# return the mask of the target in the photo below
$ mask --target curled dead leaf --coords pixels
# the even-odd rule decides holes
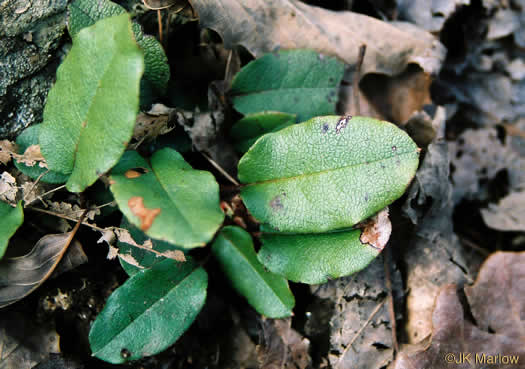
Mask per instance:
[[[392,230],[392,226],[388,216],[388,208],[385,208],[378,213],[367,221],[361,224],[358,228],[363,228],[363,231],[360,237],[360,241],[364,244],[367,244],[377,249],[382,250],[388,242]]]
[[[151,209],[145,208],[143,198],[138,196],[133,196],[128,201],[128,205],[132,213],[136,216],[140,218],[141,224],[140,228],[144,231],[148,230],[151,226],[156,216],[158,216],[161,212],[160,208]]]

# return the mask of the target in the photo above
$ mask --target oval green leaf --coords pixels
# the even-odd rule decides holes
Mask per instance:
[[[22,225],[24,217],[21,203],[19,202],[16,207],[12,207],[12,206],[0,200],[0,220],[1,218],[0,227],[0,260],[3,257],[7,248],[9,240],[14,234],[18,228]]]
[[[170,76],[170,71],[166,56],[163,47],[153,36],[145,35],[140,25],[134,22],[132,28],[138,44],[144,53],[144,58],[145,68],[143,78],[141,82],[141,95],[151,92],[142,90],[148,90],[150,86],[155,89],[156,93],[162,94],[165,92]],[[126,10],[122,6],[107,0],[75,0],[69,6],[69,22],[68,26],[71,36],[75,35],[82,29],[92,25],[102,19],[126,13]]]
[[[154,265],[151,269],[143,270],[129,279],[110,296],[103,310],[97,317],[91,329],[89,336],[90,345],[93,355],[105,361],[116,364],[153,355],[162,351],[172,344],[187,330],[202,308],[206,299],[207,275],[203,267],[195,268],[195,263],[189,262],[181,263],[168,259]]]
[[[237,226],[227,226],[221,230],[213,244],[212,251],[235,288],[260,314],[272,318],[281,318],[290,316],[295,302],[294,297],[289,288],[287,280],[282,277],[265,270],[257,258],[250,234]]]
[[[41,168],[39,165],[29,166],[23,163],[19,162],[15,158],[14,162],[15,166],[23,173],[33,179],[36,179],[43,174],[39,181],[43,182],[56,184],[65,183],[69,176],[58,172],[51,171],[45,168]],[[42,124],[36,124],[27,128],[15,139],[19,149],[19,152],[23,153],[30,145],[39,145],[39,137]]]
[[[382,250],[360,241],[361,230],[351,230],[333,233],[300,235],[264,234],[262,238],[263,246],[258,254],[258,259],[269,271],[283,276],[291,281],[312,284],[321,284],[333,279],[352,274],[365,268]]]
[[[194,170],[177,151],[167,148],[155,152],[151,159],[151,166],[134,151],[129,151],[124,154],[121,160],[111,173],[111,190],[120,209],[131,223],[137,226],[149,236],[159,240],[163,240],[184,248],[191,248],[205,245],[212,238],[224,219],[224,214],[219,205],[219,186],[210,172]]]
[[[335,113],[335,107],[337,100],[337,89],[344,72],[344,64],[335,58],[319,54],[311,50],[290,50],[267,54],[246,65],[235,77],[232,83],[231,92],[235,109],[244,114],[256,113],[269,110],[297,114],[299,121],[303,121],[315,116],[331,114]]]
[[[313,119],[261,137],[242,158],[239,163],[239,179],[246,184],[241,190],[241,196],[250,212],[262,223],[263,231],[290,233],[319,233],[348,228],[379,211],[402,195],[413,177],[418,165],[419,149],[406,133],[390,123],[370,118],[327,116]]]
[[[231,130],[231,135],[233,139],[236,150],[242,153],[247,151],[259,137],[267,133],[278,131],[288,126],[293,125],[296,121],[296,115],[285,113],[267,111],[269,112],[264,112],[252,114],[246,116],[234,124]]]
[[[133,37],[130,20],[127,14],[101,20],[94,25],[81,30],[73,37],[73,47],[57,72],[57,82],[50,91],[44,113],[44,121],[40,134],[41,150],[51,170],[70,175],[66,185],[67,189],[73,192],[81,192],[117,163],[132,135],[139,102],[139,85],[144,67],[143,56]]]

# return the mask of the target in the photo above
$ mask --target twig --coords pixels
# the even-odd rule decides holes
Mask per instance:
[[[43,203],[43,197],[47,196],[47,195],[57,191],[66,187],[66,185],[64,184],[48,191],[41,195],[37,196],[34,200],[29,203],[28,203],[24,206],[27,206],[31,204],[37,199],[41,200]]]
[[[23,199],[24,203],[26,200],[26,198],[27,194],[31,193],[43,176],[49,172],[49,168],[47,171],[45,171],[39,175],[31,187],[26,194]],[[39,198],[38,196],[37,199]]]
[[[240,183],[237,181],[229,174],[217,163],[210,157],[206,154],[202,152],[200,152],[219,172],[232,183],[237,186],[240,186]]]
[[[79,220],[62,214],[47,210],[34,207],[28,207],[27,209],[43,213],[57,217],[76,222]],[[87,226],[103,233],[104,229],[91,224],[87,222],[83,221],[82,224],[83,225]],[[89,211],[89,208],[85,210]]]
[[[390,248],[386,248],[385,253],[383,254],[385,281],[387,291],[388,309],[391,324],[392,340],[394,351],[394,355],[399,351],[399,347],[397,339],[397,327],[394,306],[392,290],[392,286],[390,270],[390,263],[391,259],[390,254]]]
[[[486,250],[481,247],[475,243],[466,238],[460,236],[459,238],[461,243],[462,243],[466,246],[471,248],[477,251],[481,254],[485,256],[488,256],[490,253]]]
[[[157,9],[158,30],[159,36],[159,41],[163,46],[163,34],[162,17],[161,10],[159,9]]]
[[[161,10],[169,8],[174,5],[172,4],[171,4],[161,7],[153,7],[148,4],[146,0],[143,0],[143,2],[146,7],[147,8],[151,10]]]
[[[360,115],[359,88],[359,82],[361,74],[361,69],[366,51],[366,45],[364,44],[360,46],[358,53],[358,57],[356,63],[356,68],[354,73],[353,86],[353,91],[355,106],[355,115]]]
[[[344,357],[346,353],[352,346],[355,341],[361,334],[368,325],[373,318],[381,308],[384,304],[386,302],[386,298],[385,298],[376,306],[370,315],[367,320],[360,328],[349,343],[345,348],[342,353],[339,357],[339,361],[340,360]]]

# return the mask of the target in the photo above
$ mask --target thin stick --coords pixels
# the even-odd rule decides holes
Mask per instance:
[[[36,197],[34,200],[27,204],[25,205],[27,206],[31,204],[37,199],[41,200],[43,203],[43,197],[44,197],[50,194],[66,187],[65,183],[64,185],[59,186],[53,189],[48,191],[41,195]]]
[[[171,4],[161,7],[153,7],[148,4],[146,0],[143,0],[143,2],[146,7],[147,8],[151,10],[161,10],[169,8],[174,5],[172,4]]]
[[[356,64],[356,68],[354,73],[353,86],[353,91],[355,106],[355,115],[360,115],[359,88],[359,84],[361,73],[361,69],[366,51],[366,45],[364,44],[359,47],[358,56]]]
[[[202,152],[201,153],[220,173],[232,183],[237,186],[240,186],[240,183],[237,181],[230,175],[218,164],[210,157],[206,154]]]
[[[159,41],[162,45],[163,43],[163,34],[162,17],[161,10],[159,9],[157,9],[158,30],[159,36]]]
[[[230,66],[231,61],[233,53],[233,49],[229,51],[229,52],[225,69],[224,80],[229,82],[231,77],[229,72]]]
[[[386,299],[383,299],[374,309],[370,315],[367,320],[356,333],[352,339],[343,351],[342,355],[339,357],[339,361],[340,360],[344,357],[346,353],[352,346],[355,341],[361,334],[368,325],[373,318],[381,308],[384,304],[386,301]]]
[[[466,246],[471,248],[477,251],[481,254],[485,256],[489,256],[489,252],[481,247],[475,243],[466,238],[460,236],[459,238],[461,243],[462,243]]]
[[[390,263],[389,263],[391,259],[389,250],[391,248],[387,248],[383,256],[384,265],[385,281],[387,292],[388,308],[391,324],[392,340],[394,351],[394,355],[399,351],[399,347],[397,339],[397,327],[394,306],[392,290],[391,276],[390,269]]]
[[[32,207],[28,207],[27,209],[43,213],[57,217],[76,222],[78,222],[78,219],[61,214],[51,211],[43,209]],[[87,222],[83,221],[82,224],[83,225],[87,226],[103,233],[104,229],[91,224]]]
[[[40,174],[35,181],[27,193],[26,196],[24,196],[23,200],[25,203],[27,194],[31,193],[42,177],[49,172],[49,168],[48,170]],[[37,199],[39,198],[38,196]]]

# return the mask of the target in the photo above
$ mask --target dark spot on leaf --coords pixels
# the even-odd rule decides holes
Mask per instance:
[[[132,354],[131,353],[128,349],[124,348],[122,349],[120,354],[122,358],[126,359],[130,358]]]
[[[384,164],[381,163],[381,165],[380,163],[381,169],[385,169],[386,168]]]
[[[366,193],[364,198],[365,202],[368,202],[369,200],[369,195],[370,194]]]
[[[284,206],[283,205],[281,201],[281,197],[282,196],[278,195],[271,200],[269,204],[271,208],[277,211],[283,209]]]
[[[335,78],[331,77],[327,80],[331,83],[334,83],[334,79]]]
[[[352,117],[351,115],[346,115],[348,116],[342,116],[339,120],[335,128],[336,132],[336,134],[339,134],[341,130],[345,128]]]
[[[323,135],[324,133],[328,132],[329,128],[329,125],[326,123],[324,123],[322,127],[322,131]]]
[[[395,145],[393,146],[392,147],[392,151],[395,151],[393,152],[397,151],[397,147]]]
[[[295,103],[299,103],[299,97],[298,96],[294,96],[294,100],[293,98],[294,102]]]
[[[82,125],[82,128],[85,128],[87,125],[87,121],[83,121],[81,125]]]

